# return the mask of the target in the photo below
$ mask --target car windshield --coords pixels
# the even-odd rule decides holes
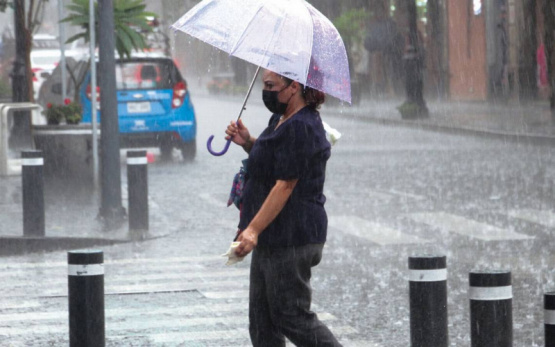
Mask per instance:
[[[179,73],[171,61],[171,60],[146,60],[142,61],[120,61],[116,66],[116,82],[118,90],[149,89],[149,88],[158,89],[172,89],[177,81],[180,80]]]

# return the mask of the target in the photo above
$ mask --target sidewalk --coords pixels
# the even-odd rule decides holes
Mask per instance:
[[[151,211],[150,233],[143,235],[129,234],[127,220],[116,230],[105,232],[97,216],[99,203],[97,198],[90,192],[66,188],[66,194],[58,194],[56,189],[45,187],[46,203],[46,238],[23,237],[21,176],[0,177],[0,256],[32,251],[45,251],[57,249],[82,248],[165,236],[164,222],[166,206],[156,206],[156,211]],[[460,133],[499,138],[543,145],[555,145],[555,123],[546,103],[534,103],[522,106],[517,104],[497,105],[482,103],[429,102],[430,117],[426,119],[418,120],[403,120],[396,108],[403,100],[393,100],[382,102],[363,100],[359,106],[340,105],[324,106],[321,111],[327,117],[347,117],[396,126],[402,126],[454,133]],[[207,98],[211,97],[205,90],[193,90],[194,97]],[[126,189],[122,189],[124,207],[127,208]],[[239,103],[244,98],[236,96]]]
[[[456,133],[464,133],[502,138],[509,140],[525,140],[530,143],[547,144],[555,144],[555,118],[552,116],[547,102],[538,102],[522,105],[510,102],[506,104],[494,104],[483,102],[428,102],[429,114],[428,119],[412,120],[403,120],[396,107],[402,104],[403,100],[380,102],[364,99],[358,107],[342,106],[333,106],[324,110],[329,111],[339,111],[342,116],[346,115],[384,124],[425,128],[426,129]]]
[[[95,246],[110,245],[114,244],[161,237],[166,235],[165,228],[161,227],[160,220],[166,216],[151,216],[150,229],[147,233],[139,232],[131,233],[128,228],[128,221],[124,220],[120,227],[109,231],[104,230],[102,223],[97,217],[99,210],[99,200],[91,190],[80,187],[60,187],[60,183],[45,182],[44,186],[45,206],[45,236],[23,236],[22,176],[0,177],[0,256],[19,254],[29,252],[87,248]],[[124,178],[121,183],[125,186],[122,190],[122,203],[127,211],[127,193]],[[155,208],[151,207],[151,215]],[[160,213],[156,207],[156,214]]]

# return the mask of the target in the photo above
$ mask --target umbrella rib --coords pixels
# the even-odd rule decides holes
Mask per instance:
[[[244,37],[244,33],[246,33],[251,24],[254,20],[256,17],[256,16],[261,10],[263,6],[264,5],[259,5],[259,6],[256,12],[255,12],[250,20],[245,27],[245,28],[242,33],[239,37],[234,44],[234,45],[230,50],[229,54],[232,55],[233,55],[242,39]]]

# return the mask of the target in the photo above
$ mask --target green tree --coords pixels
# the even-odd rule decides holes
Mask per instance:
[[[24,51],[22,55],[25,64],[24,68],[26,72],[26,81],[28,88],[29,94],[23,98],[31,101],[34,99],[33,92],[31,65],[30,54],[31,54],[33,34],[40,28],[44,14],[45,5],[48,3],[48,0],[27,0],[29,1],[17,0],[12,1],[6,0],[0,0],[0,12],[4,12],[9,8],[14,8],[14,2],[17,1],[20,6],[25,6],[26,11],[21,13],[16,20],[23,24],[24,29],[23,32],[24,39],[23,41]],[[15,41],[6,44],[15,44]]]
[[[130,57],[134,50],[140,51],[149,48],[145,37],[153,30],[149,23],[156,14],[145,11],[146,7],[143,0],[114,0],[114,20],[116,43],[116,51],[121,58]],[[73,0],[73,2],[67,6],[70,14],[62,20],[82,29],[82,31],[69,38],[66,43],[70,43],[77,40],[82,39],[88,44],[90,41],[90,33],[89,0]],[[74,84],[74,100],[78,100],[80,86],[83,82],[86,73],[78,73],[77,69],[68,69],[69,74]],[[99,20],[99,10],[98,3],[95,1],[95,32],[98,32]],[[86,72],[90,65],[91,59],[89,59],[85,69],[78,69],[82,72]],[[98,45],[99,36],[95,34],[95,47],[99,46]]]

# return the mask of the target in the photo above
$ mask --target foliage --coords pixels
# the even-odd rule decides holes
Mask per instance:
[[[365,23],[369,20],[369,14],[366,10],[362,9],[350,9],[350,10],[343,12],[339,17],[335,19],[333,23],[339,32],[344,41],[346,45],[352,44],[356,41],[360,42],[363,39]]]
[[[148,48],[145,38],[146,34],[152,31],[152,27],[149,24],[149,17],[155,17],[156,14],[145,11],[146,6],[142,0],[114,0],[114,18],[115,34],[116,38],[115,47],[120,57],[130,57],[133,50],[142,50]],[[70,13],[62,22],[66,22],[83,29],[83,31],[69,38],[67,44],[82,38],[86,42],[90,42],[89,17],[89,0],[74,0],[67,7]],[[99,28],[99,20],[100,15],[98,3],[95,3],[95,31],[98,32]],[[98,46],[99,35],[95,35],[96,39],[95,46]]]
[[[47,108],[44,112],[47,119],[48,124],[59,124],[64,118],[67,124],[77,124],[81,121],[82,117],[82,109],[80,104],[73,102],[69,99],[65,99],[63,105],[54,105],[50,103],[47,104]]]

